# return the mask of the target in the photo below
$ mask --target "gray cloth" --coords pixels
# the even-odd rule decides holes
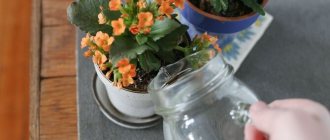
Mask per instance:
[[[243,63],[236,75],[239,78],[252,88],[262,100],[269,102],[276,99],[291,98],[309,98],[320,102],[330,108],[330,27],[330,15],[329,0],[271,0],[268,4],[267,11],[274,16],[274,20],[265,34],[259,41]],[[80,41],[83,34],[78,31],[77,36],[78,80],[78,120],[79,138],[82,140],[129,140],[137,139],[142,140],[163,140],[162,127],[161,125],[145,130],[132,130],[123,128],[116,125],[107,119],[98,108],[91,94],[91,80],[94,73],[94,69],[91,62],[82,56],[82,52],[79,47]]]

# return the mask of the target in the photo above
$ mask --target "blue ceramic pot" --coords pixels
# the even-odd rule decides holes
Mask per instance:
[[[259,14],[254,12],[249,14],[237,17],[224,17],[211,14],[204,11],[203,11],[195,6],[188,0],[186,0],[185,4],[185,8],[181,11],[182,16],[184,16],[186,20],[192,24],[198,30],[203,32],[222,33],[233,33],[238,32],[247,28],[255,22],[259,16]],[[265,6],[265,4],[269,1],[267,0],[263,0],[262,5]]]

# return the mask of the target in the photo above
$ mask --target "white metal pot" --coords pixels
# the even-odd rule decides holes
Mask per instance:
[[[113,85],[113,82],[106,78],[102,71],[99,69],[98,65],[94,64],[95,69],[98,76],[105,86],[108,94],[109,99],[115,108],[122,113],[129,116],[134,117],[142,118],[151,116],[155,114],[154,109],[154,105],[151,100],[150,94],[148,93],[143,93],[139,92],[139,93],[126,90],[127,89],[120,89]]]

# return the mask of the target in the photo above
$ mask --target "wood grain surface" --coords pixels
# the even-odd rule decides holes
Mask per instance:
[[[30,61],[30,113],[29,115],[30,119],[30,123],[29,128],[30,132],[29,139],[33,140],[38,139],[39,139],[39,113],[40,107],[39,109],[40,99],[40,60],[41,38],[41,0],[33,0],[32,3],[32,11],[31,32]]]
[[[29,55],[30,34],[31,0],[23,0],[25,1],[14,0],[8,1],[4,0],[0,0],[0,40],[1,44],[0,49],[0,140],[21,140],[28,139],[29,107]]]
[[[30,139],[43,140],[59,140],[57,139],[73,140],[77,139],[77,122],[76,99],[76,71],[75,48],[75,28],[68,23],[66,15],[66,8],[73,0],[34,0],[35,4],[36,5],[40,4],[39,9],[34,9],[34,16],[40,16],[40,22],[37,17],[33,24],[40,24],[39,29],[39,35],[34,35],[34,42],[33,46],[40,46],[40,50],[36,47],[32,48],[33,54],[40,54],[31,59],[38,59],[33,61],[36,75],[31,71],[32,77],[39,79],[39,83],[31,85],[31,87],[35,88],[33,96],[31,94],[31,101],[34,100],[31,104],[31,112],[35,113],[30,120]],[[34,6],[34,8],[38,8],[38,6]]]
[[[75,62],[75,31],[73,26],[71,25],[58,25],[60,26],[43,27],[42,30],[42,37],[43,35],[42,43],[41,72],[41,76],[45,78],[63,76],[72,76],[76,75]]]
[[[49,78],[41,81],[40,114],[40,139],[47,140],[67,140],[76,139],[77,132],[76,125],[77,125],[76,120],[77,116],[76,115],[76,81],[75,77],[62,77],[58,78]]]

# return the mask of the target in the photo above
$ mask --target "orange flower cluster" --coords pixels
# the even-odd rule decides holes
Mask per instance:
[[[123,18],[119,18],[118,20],[113,20],[111,21],[111,25],[113,29],[113,35],[118,36],[125,32],[126,26],[124,23],[124,22]]]
[[[174,5],[179,8],[182,9],[184,8],[184,0],[174,0]]]
[[[173,4],[177,7],[181,9],[185,8],[184,7],[184,0],[156,0],[159,5],[160,5],[159,10],[160,14],[166,15],[167,17],[171,18],[171,15],[174,11],[174,7],[170,6]]]
[[[92,42],[93,39],[94,38],[89,35],[91,34],[86,34],[86,36],[82,38],[81,43],[81,47],[82,49],[88,46],[94,46]],[[89,47],[89,48],[85,53],[84,51],[84,56],[87,57],[89,57],[93,55],[93,53],[92,48],[95,48],[93,47]]]
[[[129,86],[129,85],[134,83],[134,80],[133,79],[136,75],[136,66],[134,64],[130,64],[128,59],[126,58],[119,60],[117,64],[117,65],[119,73],[122,75],[122,78],[116,83],[118,87],[125,87]]]
[[[138,26],[136,24],[132,24],[130,28],[129,27],[130,32],[134,35],[138,34],[140,30]]]
[[[202,41],[206,41],[211,43],[213,45],[214,49],[215,49],[219,52],[221,52],[222,51],[217,42],[218,41],[218,37],[208,35],[206,31],[205,33],[201,35],[201,37]]]
[[[142,33],[146,34],[150,33],[151,29],[150,28],[154,23],[154,18],[152,13],[150,12],[140,12],[140,14],[139,12],[137,16],[138,18],[138,23],[136,24],[132,24],[129,29],[130,32],[134,35],[139,34],[137,33],[144,32]]]
[[[114,41],[114,37],[111,36],[110,38],[109,35],[106,33],[102,33],[100,30],[98,33],[97,31],[95,38],[94,36],[94,40],[97,46],[101,47],[103,50],[108,52],[109,50],[110,52],[110,48],[112,44]]]
[[[102,11],[98,14],[98,20],[99,24],[105,24],[107,21],[105,16],[104,15]]]
[[[84,56],[87,57],[93,56],[93,62],[98,65],[102,69],[100,70],[104,70],[107,68],[105,64],[104,63],[108,60],[105,54],[100,51],[99,49],[101,49],[106,52],[109,52],[111,46],[114,41],[114,37],[110,37],[107,33],[104,33],[100,31],[98,32],[97,32],[95,36],[90,36],[90,34],[86,34],[86,35],[81,41],[81,48],[85,48],[85,47],[89,46],[89,48],[85,53],[84,51]]]
[[[107,61],[107,57],[99,51],[97,49],[94,53],[93,60],[94,63],[100,66],[102,64],[106,62]]]
[[[145,0],[139,0],[137,3],[138,8],[141,9],[146,8],[146,4]]]
[[[137,15],[138,17],[138,26],[141,28],[145,27],[149,27],[153,25],[154,24],[153,15],[151,12],[141,12]]]
[[[90,45],[91,41],[91,37],[90,34],[86,34],[86,36],[82,38],[81,43],[81,48],[84,48]]]
[[[159,10],[160,14],[165,15],[169,18],[171,18],[171,15],[174,11],[173,7],[169,4],[172,4],[168,1],[164,1],[162,2],[161,3],[161,4],[159,8]]]
[[[110,0],[109,5],[109,9],[112,11],[116,11],[120,10],[121,6],[121,0]]]

